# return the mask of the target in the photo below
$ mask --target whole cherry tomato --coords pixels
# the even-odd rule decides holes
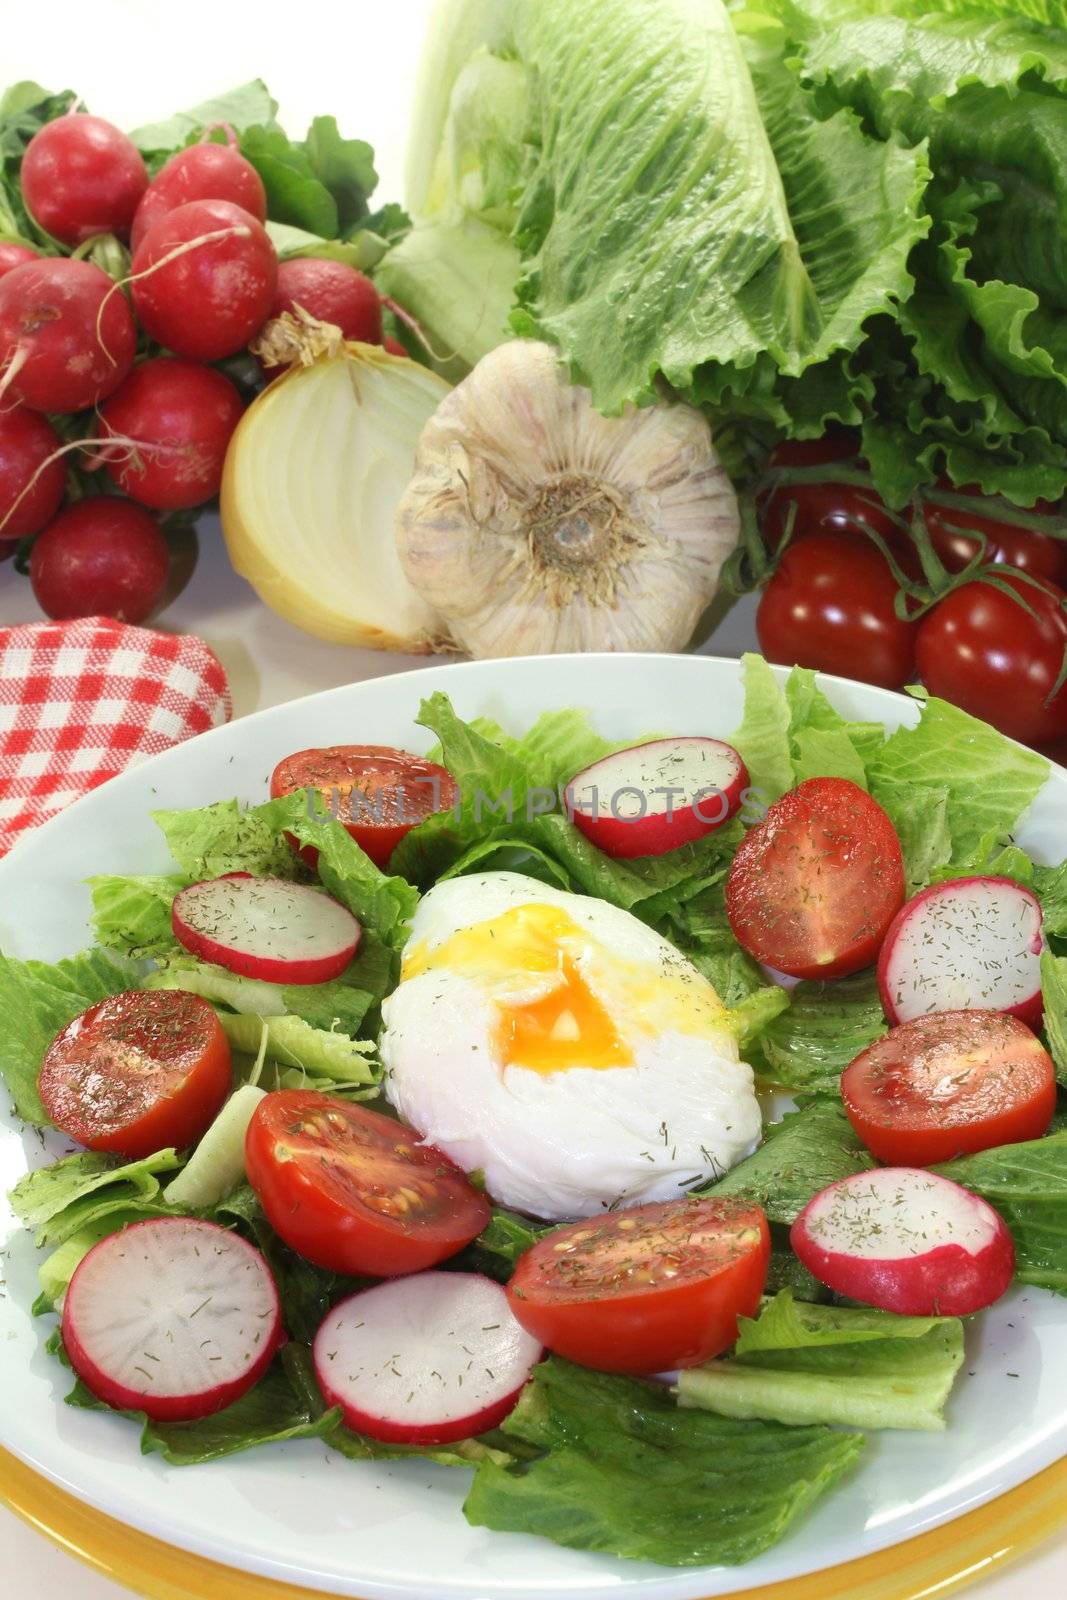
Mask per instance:
[[[920,675],[928,689],[1024,743],[1047,744],[1067,736],[1067,685],[1051,694],[1059,676],[1067,646],[1067,595],[1053,583],[1004,574],[1000,580],[1019,596],[1018,600],[986,580],[968,582],[946,596],[920,623],[915,654]]]
[[[901,688],[913,673],[917,624],[899,618],[894,607],[897,584],[883,555],[866,536],[826,531],[791,542],[762,594],[755,623],[761,648],[769,660],[784,665],[797,664],[891,688]]]
[[[961,572],[981,551],[981,541],[967,536],[967,529],[986,536],[986,559],[993,563],[1010,565],[1067,587],[1067,542],[1050,534],[1013,524],[1004,507],[984,496],[972,486],[954,490],[946,482],[938,486],[958,495],[975,496],[974,508],[942,505],[934,502],[924,505],[924,515],[934,548],[950,572]],[[1038,501],[1029,515],[1054,517],[1057,509],[1051,502]]]

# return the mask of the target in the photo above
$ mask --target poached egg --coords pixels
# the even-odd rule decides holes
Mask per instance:
[[[482,1171],[489,1194],[500,1204],[552,1221],[594,1216],[611,1207],[679,1197],[689,1187],[714,1180],[756,1147],[762,1125],[751,1069],[742,1061],[716,989],[678,950],[631,914],[597,898],[567,893],[515,872],[493,872],[440,882],[421,899],[403,955],[400,984],[383,1005],[386,1094],[400,1115],[466,1171]]]

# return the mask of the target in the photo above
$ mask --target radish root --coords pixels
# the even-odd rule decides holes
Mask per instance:
[[[454,359],[459,352],[446,352],[437,350],[432,343],[420,324],[414,316],[388,296],[382,296],[382,303],[415,337],[433,360],[441,364],[445,364]]]
[[[28,352],[25,346],[20,344],[16,348],[0,380],[0,399],[2,399],[8,388],[26,361]]]

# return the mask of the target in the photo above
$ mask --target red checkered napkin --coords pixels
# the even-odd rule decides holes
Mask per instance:
[[[24,830],[32,828],[127,767],[230,718],[232,710],[226,675],[216,657],[198,637],[168,635],[98,617],[69,622],[24,624],[0,630],[0,856],[10,849]]]

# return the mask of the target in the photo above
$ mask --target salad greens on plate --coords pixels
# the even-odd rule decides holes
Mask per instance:
[[[141,1425],[141,1449],[186,1466],[289,1438],[314,1437],[354,1461],[419,1456],[474,1472],[464,1511],[476,1526],[541,1534],[568,1546],[675,1565],[744,1562],[770,1546],[863,1455],[866,1433],[882,1428],[939,1429],[963,1355],[964,1324],[958,1315],[902,1315],[836,1297],[797,1257],[789,1233],[816,1195],[878,1168],[841,1102],[840,1073],[888,1027],[872,973],[782,986],[736,941],[725,891],[734,855],[774,802],[808,779],[844,778],[879,802],[899,836],[908,892],[971,874],[994,874],[1036,894],[1044,914],[1044,1032],[1061,1084],[1067,1084],[1067,868],[1030,861],[1013,832],[1046,780],[1048,763],[944,702],[923,700],[914,724],[893,731],[840,716],[810,673],[796,668],[783,685],[760,657],[746,657],[743,721],[731,737],[750,778],[746,807],[722,826],[663,854],[619,859],[603,853],[569,815],[564,792],[575,774],[616,751],[580,709],[547,712],[522,735],[482,718],[464,722],[440,692],[424,701],[417,720],[438,740],[432,754],[456,779],[458,803],[416,824],[380,868],[308,790],[246,808],[234,799],[154,815],[174,859],[165,875],[91,878],[95,948],[54,964],[0,955],[0,1069],[18,1117],[48,1127],[37,1074],[54,1037],[89,1007],[128,990],[187,992],[209,1002],[231,1047],[235,1087],[325,1090],[335,1103],[388,1113],[378,1041],[417,909],[432,888],[502,871],[624,911],[691,961],[721,996],[724,1023],[765,1089],[788,1090],[796,1107],[768,1123],[756,1149],[692,1191],[765,1217],[771,1255],[764,1293],[723,1355],[683,1370],[674,1385],[589,1369],[554,1353],[533,1367],[513,1409],[468,1437],[425,1445],[365,1435],[324,1397],[315,1340],[327,1316],[370,1280],[313,1263],[282,1240],[222,1134],[199,1153],[163,1148],[137,1160],[87,1149],[25,1174],[11,1194],[12,1207],[43,1252],[37,1314],[61,1310],[75,1272],[97,1245],[151,1219],[184,1217],[219,1225],[260,1251],[275,1285],[288,1339],[254,1387],[209,1417],[173,1422],[122,1408]],[[234,873],[325,893],[360,921],[363,941],[342,972],[324,982],[289,982],[238,972],[194,955],[176,935],[171,904],[192,884]],[[1019,1282],[1067,1294],[1067,1129],[1058,1115],[1046,1135],[954,1157],[936,1171],[990,1204],[1011,1233]],[[505,1285],[549,1231],[547,1223],[480,1198],[485,1210],[478,1233],[444,1267]],[[175,1204],[168,1190],[192,1160],[202,1205]],[[80,1376],[67,1400],[78,1407],[103,1405]],[[69,1362],[58,1328],[49,1347]],[[488,814],[478,798],[508,796]],[[301,853],[318,851],[314,872]]]

